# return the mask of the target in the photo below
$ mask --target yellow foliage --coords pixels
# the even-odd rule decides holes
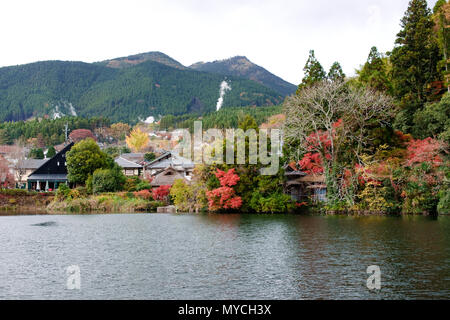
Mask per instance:
[[[142,150],[147,146],[149,142],[149,138],[148,134],[144,132],[139,128],[135,128],[130,134],[130,135],[126,137],[126,142],[129,148],[136,152],[138,152]]]

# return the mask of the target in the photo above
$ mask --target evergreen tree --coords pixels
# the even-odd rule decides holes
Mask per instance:
[[[377,90],[382,91],[389,93],[392,93],[392,85],[388,76],[386,64],[383,58],[382,54],[380,54],[378,50],[374,45],[371,49],[367,60],[361,70],[357,72],[359,76],[358,80],[365,85]]]
[[[339,62],[334,62],[332,65],[328,74],[328,79],[332,81],[344,81],[346,76],[342,69],[341,64],[340,66]]]
[[[433,94],[432,85],[441,78],[437,68],[437,65],[441,58],[438,45],[433,33],[434,24],[426,0],[411,0],[408,8],[404,16],[401,21],[401,31],[397,34],[396,45],[391,54],[392,70],[392,77],[394,94],[399,100],[403,110],[397,115],[396,124],[399,129],[405,132],[410,132],[413,114],[418,110],[422,109],[425,102],[430,101],[436,98]]]
[[[304,76],[300,85],[299,85],[296,93],[298,94],[301,90],[303,88],[326,79],[326,73],[322,66],[315,56],[314,50],[310,50],[308,59],[305,66],[303,70],[304,72]]]
[[[44,153],[42,149],[40,148],[36,148],[38,149],[31,149],[29,154],[28,157],[28,158],[35,159],[44,159]]]
[[[439,63],[439,67],[442,71],[443,77],[448,92],[450,92],[450,71],[449,62],[450,60],[448,56],[450,51],[450,3],[445,0],[440,0],[436,2],[433,11],[433,19],[435,23],[436,36],[443,58]]]
[[[0,129],[0,144],[12,144],[13,141],[12,140],[10,135],[7,130],[8,129]]]
[[[47,158],[51,158],[56,155],[56,151],[54,147],[52,146],[48,148],[47,154]]]

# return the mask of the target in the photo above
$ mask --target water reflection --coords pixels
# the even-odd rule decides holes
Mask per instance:
[[[335,216],[325,217],[270,215],[181,215],[129,214],[116,215],[52,216],[52,228],[37,228],[31,225],[42,225],[49,221],[45,216],[0,217],[0,298],[125,299],[362,299],[381,299],[450,298],[450,217],[348,217]],[[82,290],[78,292],[65,290],[65,267],[74,264],[81,266]],[[381,269],[382,289],[374,292],[366,288],[366,267],[377,264]]]

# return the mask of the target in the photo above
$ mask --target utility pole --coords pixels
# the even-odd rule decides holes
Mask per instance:
[[[68,128],[68,124],[67,121],[64,127],[65,127],[65,145],[67,145],[68,139],[68,130],[69,132]]]

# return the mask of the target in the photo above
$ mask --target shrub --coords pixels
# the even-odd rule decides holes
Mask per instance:
[[[136,191],[142,191],[140,190],[150,189],[152,188],[150,182],[146,180],[142,180],[140,179],[138,183],[136,185]]]
[[[61,200],[59,201],[67,199],[69,197],[71,190],[67,185],[63,183],[64,184],[60,184],[56,192],[56,199]]]
[[[125,177],[119,167],[115,167],[112,169],[97,169],[94,173],[92,177],[92,189],[94,193],[105,192],[113,192],[122,190],[123,186],[125,182]]]
[[[135,197],[147,200],[153,199],[152,197],[152,193],[147,189],[143,190],[141,190],[133,193]]]
[[[440,198],[437,206],[437,210],[439,214],[450,214],[450,188],[449,188],[442,190],[439,194]]]
[[[132,177],[127,177],[124,184],[123,189],[130,192],[139,191],[138,189],[137,191],[137,185],[139,184],[140,180],[138,177],[134,176]]]

